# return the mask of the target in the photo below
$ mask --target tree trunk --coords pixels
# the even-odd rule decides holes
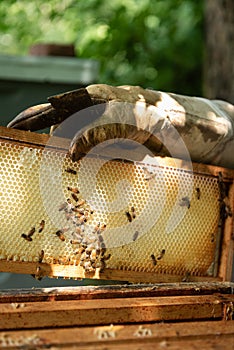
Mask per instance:
[[[204,93],[206,97],[213,99],[222,99],[232,103],[234,103],[234,0],[205,0],[205,19],[206,41],[206,53],[204,79]]]

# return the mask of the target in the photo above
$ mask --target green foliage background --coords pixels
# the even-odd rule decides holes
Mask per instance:
[[[0,5],[0,54],[26,55],[30,46],[39,42],[74,43],[78,57],[85,58],[94,58],[100,61],[101,67],[99,82],[116,85],[127,84],[139,85],[165,91],[172,91],[185,94],[202,94],[203,28],[203,0],[83,0],[49,0],[45,1],[41,0],[32,1],[24,0],[1,0]]]

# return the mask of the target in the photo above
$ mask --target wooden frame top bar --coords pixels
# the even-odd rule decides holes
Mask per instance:
[[[41,134],[33,132],[14,129],[0,126],[0,141],[6,140],[10,142],[18,142],[27,146],[43,148],[46,146],[51,147],[55,147],[59,150],[66,150],[69,148],[70,140],[53,136],[53,145],[48,143],[50,136],[49,134]],[[217,176],[221,170],[223,177],[224,180],[233,182],[234,174],[234,170],[208,164],[198,163],[193,162],[193,172],[198,173],[202,175],[210,175]],[[164,166],[175,167],[175,162],[173,158],[167,157],[160,157],[160,163]],[[176,159],[176,167],[180,166],[183,169],[188,168],[187,161]],[[146,161],[150,161],[146,156]]]

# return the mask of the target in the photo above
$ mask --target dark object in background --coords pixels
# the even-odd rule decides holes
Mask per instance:
[[[220,99],[228,101],[234,105],[234,61],[233,57],[234,47],[234,36],[233,34],[234,30],[233,26],[234,20],[234,0],[228,0],[222,1],[218,0],[209,0],[204,1],[205,9],[205,65],[203,70],[204,72],[204,96],[213,99]]]
[[[0,125],[5,126],[21,111],[33,105],[45,102],[47,97],[68,91],[77,89],[85,86],[89,84],[93,84],[98,80],[99,70],[99,62],[89,59],[80,59],[75,57],[37,56],[8,56],[0,55],[0,102],[1,108]]]
[[[29,51],[29,55],[38,56],[65,56],[72,57],[76,56],[75,52],[75,48],[73,44],[56,44],[50,43],[52,44],[47,43],[49,44],[36,44],[30,47]]]

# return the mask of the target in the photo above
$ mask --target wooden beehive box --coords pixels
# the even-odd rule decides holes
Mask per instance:
[[[230,281],[233,256],[233,202],[234,188],[233,183],[234,171],[218,167],[193,163],[191,168],[185,161],[157,157],[131,162],[93,157],[73,163],[67,155],[68,140],[55,138],[51,143],[49,136],[0,127],[0,139],[1,223],[0,270],[13,272],[33,274],[40,278],[44,276],[80,278],[93,278],[141,282],[220,281]],[[224,213],[221,207],[221,194],[224,183],[226,193]]]
[[[234,333],[233,308],[234,298],[233,291],[234,283],[199,282],[197,283],[138,285],[100,287],[48,288],[41,290],[30,290],[6,291],[0,294],[0,349],[83,349],[114,349],[170,349],[177,350],[181,349],[192,350],[199,348],[209,350],[213,349],[232,350],[234,342]]]
[[[184,161],[157,157],[143,161],[129,162],[113,160],[103,161],[100,157],[87,159],[87,163],[72,163],[66,153],[69,141],[57,139],[48,144],[49,136],[0,127],[0,179],[1,183],[0,200],[1,206],[0,271],[31,274],[40,280],[43,276],[73,278],[95,278],[134,282],[139,283],[109,286],[62,288],[50,288],[31,290],[5,290],[0,293],[0,347],[4,349],[143,349],[233,349],[234,339],[233,311],[234,295],[234,284],[230,282],[233,256],[233,185],[234,171],[217,167],[194,163],[192,168]],[[84,252],[80,253],[79,249],[92,243],[97,244],[101,252],[95,256],[92,270],[88,270],[81,261],[89,261],[91,253],[84,260]],[[71,214],[75,207],[87,211],[87,221],[80,223]],[[223,185],[227,191],[226,214],[221,209]],[[78,239],[76,227],[80,228],[86,241],[71,243]],[[65,202],[70,205],[69,210],[60,209]],[[79,189],[79,193],[72,192],[68,187]],[[128,221],[127,211],[131,214],[132,222]],[[77,202],[72,193],[79,197]]]

